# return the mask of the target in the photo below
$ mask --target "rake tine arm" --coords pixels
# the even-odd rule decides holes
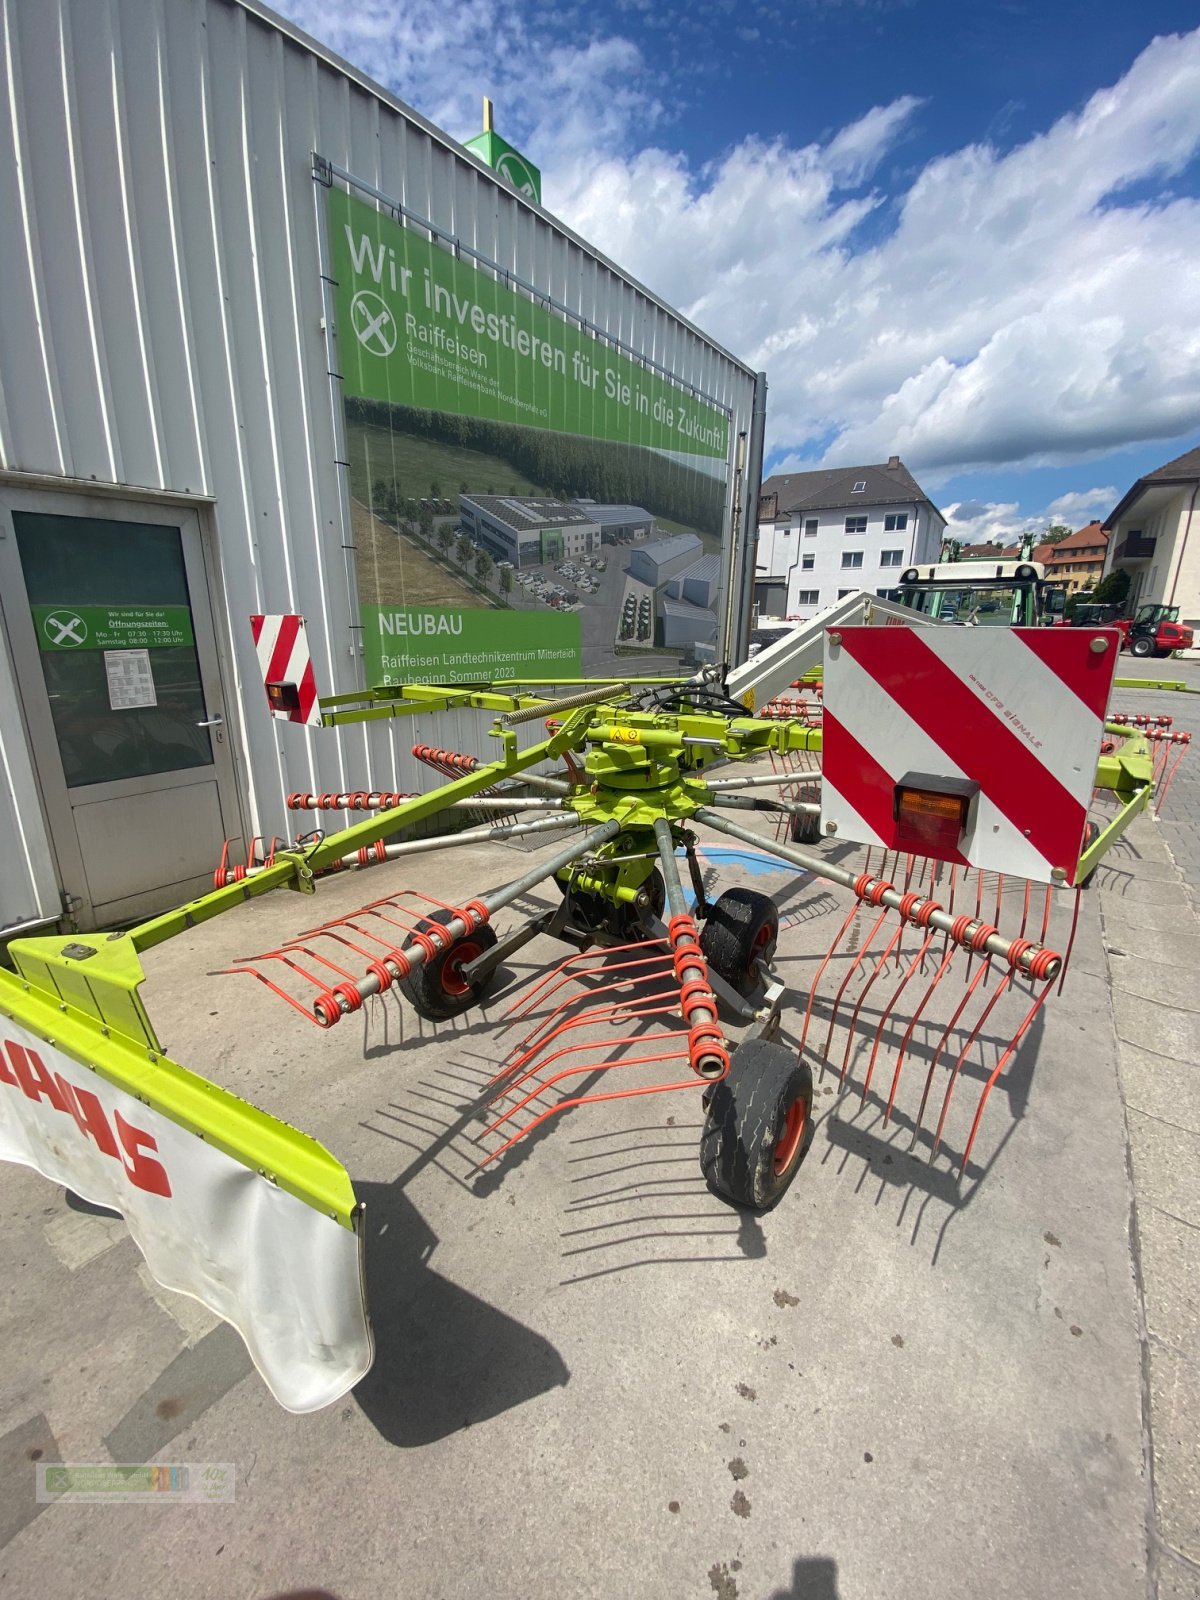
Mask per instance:
[[[922,928],[933,927],[950,934],[952,939],[979,954],[986,951],[1038,979],[1059,974],[1061,957],[1026,940],[1006,940],[998,930],[981,922],[978,916],[954,918],[940,906],[919,895],[902,895],[893,884],[871,879],[866,873],[858,875],[822,858],[815,857],[782,842],[768,840],[707,807],[699,807],[694,819],[717,831],[751,845],[826,880],[850,889],[859,897],[873,905],[893,909]]]

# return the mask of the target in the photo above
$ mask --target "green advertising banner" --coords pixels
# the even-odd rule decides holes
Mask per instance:
[[[725,463],[730,445],[727,415],[608,347],[600,340],[347,193],[336,188],[329,193],[330,238],[339,309],[339,346],[343,381],[348,395],[650,448]]]
[[[361,608],[364,654],[368,682],[377,686],[409,682],[466,683],[508,677],[552,679],[578,677],[582,671],[579,617],[572,615],[539,615],[533,627],[517,613],[487,609],[418,609],[364,604]]]
[[[157,607],[60,604],[55,606],[33,605],[31,609],[40,647],[44,651],[83,649],[99,650],[166,648],[190,645],[194,643],[190,607],[177,605]]]
[[[372,684],[666,673],[712,659],[718,634],[730,440],[729,416],[476,265],[339,187],[326,192],[345,432],[350,546],[353,550],[367,680]]]

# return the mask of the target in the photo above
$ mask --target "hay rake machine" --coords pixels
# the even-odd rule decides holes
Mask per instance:
[[[675,680],[391,686],[322,701],[325,723],[384,721],[470,709],[493,714],[494,759],[418,744],[413,753],[444,781],[417,795],[367,790],[290,796],[296,814],[352,813],[349,827],[254,844],[243,864],[224,853],[209,894],[122,934],[13,942],[17,976],[0,973],[0,1152],[123,1212],[156,1278],[195,1295],[238,1328],[274,1394],[293,1411],[327,1404],[360,1377],[372,1359],[361,1276],[362,1212],[344,1168],[317,1143],[166,1058],[139,996],[144,951],[281,886],[312,895],[324,873],[370,869],[381,891],[361,905],[223,970],[261,985],[313,1025],[328,1031],[393,990],[435,1031],[483,1004],[501,1046],[478,1111],[477,1164],[487,1168],[565,1110],[654,1094],[698,1093],[705,1113],[698,1158],[710,1189],[727,1202],[765,1211],[786,1193],[811,1142],[815,1079],[911,1130],[911,1146],[954,1150],[959,1179],[967,1172],[987,1099],[1068,966],[1079,899],[1066,894],[1151,797],[1156,772],[1143,731],[1102,723],[1113,668],[1081,629],[1057,650],[1086,676],[1039,716],[1008,703],[1029,664],[989,663],[963,630],[955,653],[925,645],[942,677],[972,684],[979,717],[956,701],[965,728],[924,730],[910,686],[930,664],[914,657],[889,678],[879,646],[905,657],[917,631],[850,628],[829,634],[823,696],[804,686],[804,709],[754,708],[722,667]],[[827,951],[788,985],[779,959],[780,905],[740,881],[712,893],[711,869],[722,857],[771,863],[801,885],[831,885],[849,899]],[[497,843],[539,849],[527,871],[461,901],[413,887],[406,858]],[[557,940],[563,953],[506,988],[507,963],[539,937]],[[1115,795],[1121,808],[1101,829],[1085,821],[1094,783]],[[975,1090],[961,1132],[951,1127],[952,1103],[968,1079]],[[906,1066],[923,1091],[915,1115],[900,1111]],[[936,709],[951,686],[939,679],[920,691]]]
[[[880,1105],[885,1126],[892,1119],[905,1060],[920,1054],[926,1078],[912,1143],[922,1134],[927,1106],[938,1103],[930,1159],[944,1144],[952,1099],[977,1042],[996,1046],[960,1147],[959,1176],[965,1172],[988,1094],[1065,968],[1064,958],[1047,945],[1055,888],[1024,883],[1017,927],[1001,932],[1004,875],[933,859],[939,845],[922,808],[942,804],[934,777],[906,797],[907,843],[870,852],[858,870],[797,847],[820,836],[821,696],[813,692],[799,714],[781,716],[773,703],[757,716],[729,696],[723,673],[713,670],[685,682],[590,685],[554,698],[524,684],[375,690],[356,706],[343,697],[325,713],[328,721],[388,718],[467,707],[495,712],[499,761],[439,750],[432,764],[450,778],[441,789],[417,798],[365,793],[291,796],[296,811],[379,810],[377,818],[332,839],[301,839],[314,869],[569,832],[574,836],[513,880],[458,905],[404,887],[224,970],[255,979],[318,1027],[330,1028],[392,988],[434,1026],[485,1002],[503,999],[506,1054],[486,1093],[478,1160],[485,1167],[558,1113],[597,1102],[700,1089],[706,1111],[699,1158],[709,1188],[733,1203],[765,1210],[781,1198],[803,1159],[812,1122],[814,1084],[832,1067],[840,1094],[856,1082],[865,1105],[893,1052]],[[781,913],[772,898],[738,883],[711,894],[701,864],[712,837],[849,893],[849,911],[800,996],[802,1019],[790,1033],[784,1011],[789,992],[775,965]],[[503,820],[436,837],[384,845],[384,830],[425,815],[472,811],[481,795],[508,813]],[[496,993],[505,963],[540,934],[560,940],[572,951],[523,991]],[[1027,998],[1007,1044],[988,1033],[1012,992]],[[495,919],[546,887],[551,897],[498,936]],[[942,985],[962,973],[964,996],[944,1014]],[[519,751],[517,729],[544,721],[544,740]],[[541,794],[530,795],[521,775],[552,761],[556,769],[535,774]],[[1082,831],[1058,878],[1073,876]],[[904,1026],[895,1021],[904,996],[911,1000]],[[755,770],[729,777],[729,768],[746,761]]]

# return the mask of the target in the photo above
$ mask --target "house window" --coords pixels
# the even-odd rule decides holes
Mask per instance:
[[[903,565],[904,553],[903,549],[894,549],[881,551],[880,566],[885,567],[897,567]]]
[[[789,537],[794,530],[789,526],[785,526],[780,530],[784,537]]]
[[[811,538],[816,536],[818,528],[818,519],[807,519],[804,524],[804,537]]]
[[[815,554],[811,552],[803,553],[801,562],[802,570],[813,570],[815,562]]]
[[[907,513],[885,514],[884,527],[886,532],[902,531],[906,529],[908,520]]]
[[[841,566],[845,569],[860,569],[863,565],[863,551],[847,551],[842,553],[841,560]]]
[[[896,588],[879,588],[875,590],[877,597],[895,601],[899,601],[903,599],[903,590]]]
[[[856,591],[852,589],[839,589],[838,594],[838,600],[845,598],[855,593]]]
[[[866,480],[860,480],[855,482],[852,489],[852,493],[861,493],[866,491]]]
[[[795,598],[798,605],[814,605],[818,604],[819,598],[819,590],[814,589],[798,590]]]
[[[850,534],[865,533],[867,528],[867,518],[864,514],[859,516],[850,516],[845,519],[845,533]]]

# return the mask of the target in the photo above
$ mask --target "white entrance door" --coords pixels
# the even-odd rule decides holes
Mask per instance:
[[[210,884],[223,839],[242,832],[197,514],[135,503],[0,488],[0,603],[65,902],[81,929],[137,920],[193,897]]]

